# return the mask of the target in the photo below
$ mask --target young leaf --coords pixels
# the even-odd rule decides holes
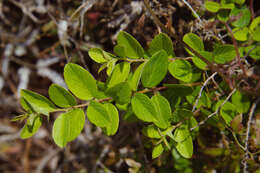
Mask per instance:
[[[168,36],[168,35],[164,33],[159,33],[161,34],[156,35],[152,41],[151,42],[149,46],[148,53],[149,51],[149,54],[153,55],[157,52],[161,50],[165,50],[168,56],[171,58],[175,56],[173,50],[173,45],[172,41]]]
[[[119,116],[118,111],[114,105],[110,103],[106,103],[103,105],[107,112],[109,117],[110,117],[111,121],[110,125],[108,125],[108,126],[103,129],[105,129],[105,133],[108,135],[113,135],[117,132],[119,125]]]
[[[77,103],[75,99],[72,94],[62,87],[56,84],[52,84],[49,88],[48,93],[51,100],[57,105],[61,107],[71,107],[76,105]]]
[[[106,65],[107,69],[106,72],[109,77],[114,69],[115,65],[117,61],[117,59],[113,59],[109,61]]]
[[[110,88],[120,83],[125,81],[127,78],[129,74],[130,70],[130,64],[127,62],[122,62],[118,64],[117,64],[114,69],[111,76],[109,77],[107,85],[109,89]]]
[[[133,111],[137,117],[141,120],[145,121],[146,122],[152,122],[157,121],[156,116],[156,111],[154,106],[152,102],[149,98],[149,97],[144,94],[140,93],[136,93],[134,97],[132,98],[131,103]]]
[[[111,119],[105,107],[100,103],[95,101],[91,101],[87,109],[87,116],[90,122],[94,124],[99,127],[106,127],[110,126],[111,123]]]
[[[250,25],[249,29],[251,30],[249,31],[253,31],[260,23],[260,16],[259,16],[255,18],[254,18]]]
[[[183,38],[183,41],[192,48],[196,51],[199,52],[204,50],[204,46],[203,42],[200,38],[200,37],[195,34],[191,33],[187,33],[189,34],[185,34]],[[186,50],[189,54],[194,55],[190,50],[186,49]]]
[[[82,109],[74,109],[62,114],[55,120],[52,131],[52,136],[54,140],[55,143],[60,147],[65,147],[67,143],[74,140],[81,132],[84,126],[85,122],[85,115]]]
[[[36,113],[40,113],[48,116],[49,114],[49,112],[54,111],[56,108],[54,104],[45,97],[41,95],[31,91],[23,89],[22,91],[21,89],[21,95],[29,104]],[[24,105],[23,103],[22,105]]]
[[[144,87],[148,87],[151,88],[157,85],[162,81],[165,76],[167,72],[168,62],[168,58],[167,53],[163,50],[161,50],[153,55],[149,61],[145,64],[141,78],[142,83]]]
[[[157,145],[153,148],[152,153],[152,159],[154,159],[158,157],[163,153],[164,149],[163,145],[161,144],[163,143],[161,143]]]
[[[151,138],[160,139],[161,137],[158,131],[156,126],[152,124],[153,125],[149,125],[145,127],[142,129],[142,133],[147,137]]]
[[[174,61],[169,64],[169,71],[172,76],[179,80],[186,82],[190,82],[192,79],[193,74],[192,73],[192,67],[190,63],[186,60],[180,59],[178,59]]]
[[[42,123],[42,119],[40,115],[36,114],[30,114],[29,118],[28,118],[26,123],[23,128],[20,135],[21,138],[24,139],[28,138],[32,136],[37,132],[40,127]]]
[[[80,66],[76,64],[70,63],[66,64],[66,65],[64,69],[64,78],[67,85],[70,90],[74,95],[83,100],[89,100],[93,98],[97,92],[97,87],[96,82],[92,75],[86,70]]]
[[[231,98],[232,102],[232,103],[236,108],[236,110],[240,113],[247,113],[250,107],[250,101],[248,97],[239,91],[236,91],[232,96]]]
[[[89,55],[91,59],[98,63],[104,63],[108,61],[104,55],[104,51],[102,49],[98,48],[91,48],[88,52]]]
[[[142,65],[141,63],[135,71],[132,77],[129,81],[129,84],[131,88],[133,91],[137,91],[137,90],[141,77],[145,63],[142,63]]]
[[[35,113],[35,111],[32,106],[33,105],[29,105],[31,104],[23,97],[20,98],[20,103],[22,107],[26,112],[31,113]]]
[[[118,45],[123,46],[127,51],[126,56],[129,58],[135,59],[142,58],[144,55],[144,50],[138,41],[132,36],[126,32],[122,31],[118,34],[117,41]]]
[[[236,52],[234,47],[235,46],[226,44],[224,45],[218,46],[214,49],[213,54],[214,61],[219,64],[224,64],[233,60],[236,56]]]
[[[164,129],[170,126],[171,110],[170,104],[169,103],[167,99],[162,96],[158,95],[156,95],[152,97],[151,100],[153,103],[155,107],[156,111],[156,116],[158,121],[153,122],[159,127]]]
[[[218,12],[218,11],[220,8],[220,4],[216,2],[212,1],[206,1],[205,4],[205,8],[209,11],[214,13]]]
[[[130,102],[131,96],[131,89],[128,83],[129,82],[123,82],[121,83],[120,83],[110,88],[106,91],[106,95],[107,95],[113,98],[117,103],[122,104],[126,104]]]

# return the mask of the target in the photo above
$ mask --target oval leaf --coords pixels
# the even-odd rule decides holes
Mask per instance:
[[[98,63],[103,63],[107,62],[106,56],[105,58],[103,51],[104,52],[102,49],[98,48],[91,48],[88,52],[89,55],[91,59]]]
[[[30,104],[32,108],[36,113],[40,113],[48,116],[50,111],[51,112],[54,111],[56,108],[54,104],[45,97],[41,95],[31,91],[23,89],[22,91],[21,89],[21,96]]]
[[[205,8],[209,11],[215,13],[220,9],[220,4],[216,2],[210,1],[206,1],[205,4]]]
[[[118,34],[117,41],[118,45],[123,46],[127,51],[126,56],[129,58],[135,59],[142,58],[144,55],[144,50],[140,44],[136,39],[126,32],[122,31]]]
[[[144,87],[148,87],[150,88],[155,86],[159,84],[164,78],[167,72],[168,62],[168,58],[167,54],[163,49],[152,56],[150,60],[145,64],[141,78],[142,83]]]
[[[204,50],[204,46],[203,42],[200,38],[200,37],[195,34],[191,33],[187,33],[189,34],[185,34],[183,38],[183,41],[193,49],[198,52],[202,51]],[[192,52],[187,49],[186,50],[189,54],[194,55]]]
[[[164,33],[162,33],[158,34],[158,35],[154,37],[149,46],[148,53],[149,51],[149,54],[153,55],[157,52],[161,50],[162,50],[166,51],[167,55],[171,58],[175,56],[173,50],[173,45],[172,41],[168,36],[168,35]]]
[[[158,121],[153,122],[159,127],[164,129],[170,126],[170,121],[169,121],[171,117],[171,108],[169,103],[167,99],[162,96],[158,95],[156,95],[152,97],[151,100],[153,103],[156,109],[156,116]]]
[[[52,84],[49,88],[48,93],[51,100],[57,105],[61,107],[71,107],[76,105],[77,103],[75,99],[72,94],[62,87],[56,84]]]
[[[192,80],[192,75],[193,77],[192,71],[192,67],[190,63],[186,60],[180,59],[178,59],[174,61],[169,64],[169,71],[172,76],[179,80],[186,82],[188,82]]]
[[[226,44],[224,45],[218,46],[214,49],[213,54],[214,61],[219,64],[224,64],[233,60],[236,56],[236,52],[234,47],[235,46]]]
[[[120,83],[116,85],[111,88],[110,88],[106,91],[106,95],[107,95],[113,98],[117,103],[122,104],[126,104],[130,102],[131,96],[131,90],[129,85],[128,82],[123,82],[121,83]]]
[[[83,100],[89,100],[93,98],[97,92],[97,87],[96,82],[92,75],[86,70],[80,66],[76,64],[71,63],[67,63],[64,69],[64,78],[67,85],[70,90],[74,95]]]
[[[117,132],[119,125],[119,116],[117,108],[112,104],[111,103],[107,103],[103,105],[107,112],[111,120],[110,126],[109,124],[105,129],[105,133],[108,135],[113,135]]]
[[[85,117],[84,113],[82,109],[74,109],[62,114],[56,119],[54,123],[52,132],[52,136],[56,144],[60,147],[65,147],[67,143],[75,139],[81,132],[84,126],[85,122]]]
[[[157,121],[156,117],[156,112],[155,108],[153,104],[149,98],[149,97],[144,94],[140,93],[136,93],[134,97],[132,98],[131,103],[133,111],[138,118],[146,122],[152,122]]]
[[[163,152],[164,151],[164,147],[163,147],[162,143],[161,143],[157,145],[153,148],[152,155],[152,159],[159,157]]]
[[[100,103],[95,101],[91,101],[87,109],[87,116],[90,122],[94,124],[99,127],[106,127],[110,126],[111,120],[111,119],[105,107]]]
[[[193,153],[193,146],[192,137],[190,136],[188,137],[183,141],[182,142],[178,142],[176,148],[179,153],[185,158],[191,158]]]

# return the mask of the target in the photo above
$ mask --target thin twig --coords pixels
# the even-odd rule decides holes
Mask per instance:
[[[236,88],[232,90],[232,91],[222,103],[216,110],[214,113],[210,114],[207,118],[200,122],[194,127],[190,128],[190,131],[192,131],[198,127],[206,123],[206,121],[218,113],[219,111],[229,99],[233,94],[236,90]]]
[[[245,143],[245,148],[244,146],[246,153],[245,152],[244,157],[242,161],[243,167],[243,173],[248,173],[247,168],[247,163],[249,156],[248,158],[249,153],[248,146],[250,131],[251,125],[252,120],[256,106],[260,100],[260,98],[258,98],[253,104],[250,110],[248,119],[247,124],[246,134]]]
[[[199,16],[189,3],[185,0],[182,0],[188,7],[196,17],[198,19],[201,24],[202,22],[202,21]]]
[[[204,82],[202,87],[201,88],[198,96],[193,107],[192,112],[194,112],[197,106],[199,100],[202,95],[202,92],[205,87],[209,81],[215,77],[216,74],[217,76],[217,72],[214,73]]]

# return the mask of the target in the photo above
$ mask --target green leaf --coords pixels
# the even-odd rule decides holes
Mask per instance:
[[[21,89],[21,95],[29,104],[36,113],[40,113],[48,116],[50,111],[51,112],[54,111],[56,108],[54,104],[45,97],[41,95],[31,91],[23,89],[22,91]],[[22,105],[24,105],[23,103]]]
[[[225,22],[228,21],[230,13],[230,10],[228,9],[220,9],[217,15],[218,20]]]
[[[93,98],[97,92],[97,88],[96,81],[92,75],[86,70],[80,66],[76,64],[71,63],[67,63],[64,69],[64,78],[67,85],[69,89],[74,95],[83,100],[89,100]]]
[[[127,78],[129,74],[130,70],[130,63],[126,62],[122,62],[118,64],[117,64],[114,69],[111,76],[109,77],[107,85],[109,89],[110,88],[120,83],[125,81]]]
[[[113,59],[109,61],[106,65],[107,69],[106,72],[108,76],[110,76],[115,67],[115,65],[117,61],[117,59]]]
[[[153,55],[157,52],[161,50],[165,50],[168,56],[171,58],[175,56],[173,50],[173,45],[172,41],[168,36],[168,35],[164,33],[161,33],[154,37],[154,38],[151,42],[149,46],[148,53],[149,51],[149,54]]]
[[[31,104],[23,97],[20,98],[20,103],[22,107],[26,112],[31,113],[35,113],[35,111],[32,106],[33,105],[29,105]]]
[[[158,157],[163,153],[164,149],[163,145],[161,144],[163,143],[161,143],[157,145],[153,148],[152,153],[152,159],[154,159]]]
[[[145,121],[146,122],[152,122],[157,121],[156,116],[156,110],[153,103],[152,102],[149,98],[149,97],[144,94],[140,93],[136,93],[134,97],[132,98],[131,103],[133,111],[137,117],[141,120]]]
[[[169,71],[172,76],[179,80],[186,82],[190,82],[192,79],[193,74],[192,73],[192,67],[190,63],[186,60],[180,59],[178,59],[174,61],[169,64]]]
[[[256,41],[260,41],[260,26],[258,27],[253,31],[252,36],[253,40]]]
[[[96,101],[91,101],[87,109],[87,116],[90,122],[96,125],[96,126],[104,128],[110,126],[112,121],[107,110],[104,106],[104,105]]]
[[[103,105],[107,112],[109,117],[110,117],[111,122],[110,125],[109,125],[104,128],[105,134],[111,136],[109,135],[113,135],[117,132],[119,125],[119,115],[118,111],[114,105],[110,103],[106,103]]]
[[[173,121],[177,123],[185,119],[190,119],[193,115],[193,114],[190,110],[182,108],[180,108],[176,109],[173,113],[172,118],[173,116]]]
[[[156,111],[156,116],[157,121],[154,122],[156,126],[157,126],[164,129],[170,126],[171,110],[170,104],[169,103],[167,99],[162,96],[158,95],[156,95],[152,97],[151,100],[155,107]]]
[[[239,91],[237,91],[232,95],[231,100],[232,98],[232,103],[236,108],[236,110],[240,113],[247,113],[250,107],[250,101],[248,97],[244,94]]]
[[[126,57],[126,50],[124,46],[120,45],[115,45],[117,46],[114,46],[113,50],[118,56],[122,57]]]
[[[40,115],[36,114],[30,114],[29,118],[28,118],[26,123],[23,128],[20,135],[21,138],[24,139],[28,138],[32,136],[37,132],[40,127],[42,123],[42,119]]]
[[[195,34],[191,33],[187,33],[189,34],[185,34],[183,38],[183,41],[193,49],[198,52],[202,51],[204,50],[204,46],[203,42],[200,38],[200,37]],[[186,49],[186,50],[189,54],[194,55],[190,50]]]
[[[249,56],[257,60],[260,59],[260,46],[256,46],[252,45],[253,46],[249,46],[245,48],[245,52],[248,53],[249,51]]]
[[[230,15],[235,17],[235,16],[240,18],[236,20],[237,21],[232,22],[232,25],[235,27],[241,27],[239,28],[246,27],[250,22],[251,18],[251,14],[249,9],[245,6],[241,8],[235,8],[232,10]]]
[[[108,61],[104,55],[105,50],[104,52],[102,49],[98,48],[91,48],[88,52],[88,54],[92,60],[93,60],[98,63],[104,63]]]
[[[117,103],[121,104],[125,104],[130,102],[131,96],[131,89],[128,83],[129,82],[123,82],[121,83],[120,83],[110,88],[106,91],[106,95],[107,95],[113,98]]]
[[[226,9],[230,10],[234,9],[235,5],[232,3],[227,3],[225,4],[221,4],[220,8],[222,9]]]
[[[233,30],[235,39],[239,41],[246,41],[247,40],[249,31],[247,27],[243,27],[245,28],[236,28]]]
[[[82,109],[74,109],[62,114],[55,120],[52,131],[52,136],[54,140],[55,143],[60,147],[65,147],[68,142],[72,141],[80,134],[84,127],[85,121],[85,115]]]
[[[126,32],[122,31],[118,34],[117,41],[118,45],[123,46],[127,51],[126,56],[129,58],[135,59],[142,58],[144,55],[144,50],[138,41],[132,36]]]
[[[213,54],[214,61],[218,64],[224,64],[233,60],[236,56],[236,52],[234,47],[235,46],[226,44],[224,45],[218,46],[214,49]]]
[[[208,94],[204,91],[202,91],[202,93],[197,105],[197,108],[201,108],[199,107],[204,106],[210,108],[211,106],[211,98],[209,98]],[[193,104],[197,98],[200,91],[200,87],[198,86],[196,87],[195,87],[192,93],[193,94],[189,94],[191,95],[186,96],[187,101],[191,104]]]
[[[141,77],[145,63],[142,63],[142,65],[141,63],[135,71],[132,77],[129,81],[129,84],[131,88],[133,91],[137,91],[137,90]]]
[[[195,55],[192,59],[193,62],[199,69],[204,70],[208,70],[207,65],[205,62],[198,57],[196,56]],[[199,53],[205,58],[211,62],[213,62],[213,56],[212,52],[204,51],[200,51]]]
[[[151,88],[159,84],[164,78],[167,72],[168,62],[168,58],[167,53],[163,50],[161,50],[153,55],[149,61],[145,64],[141,78],[142,83],[144,87],[147,87]]]
[[[145,127],[142,129],[142,133],[147,137],[151,138],[160,139],[161,137],[158,131],[156,126],[152,124],[153,125],[149,125]]]
[[[190,95],[193,91],[192,87],[181,84],[166,84],[162,85],[165,86],[169,89],[172,89],[172,93],[173,91],[175,95],[178,96],[182,97],[185,96]]]
[[[175,130],[174,135],[174,139],[177,143],[177,144],[176,148],[179,153],[185,158],[191,158],[191,157],[193,153],[193,145],[191,136],[189,130],[188,130],[186,125],[182,125]]]
[[[206,1],[205,4],[205,8],[209,11],[214,13],[218,12],[218,11],[220,8],[220,4],[216,2],[212,1]]]
[[[249,31],[253,31],[260,23],[260,16],[259,16],[255,18],[254,18],[250,25],[249,29],[251,30]]]
[[[236,2],[239,6],[240,5],[244,4],[245,0],[235,0],[235,4]]]
[[[75,99],[72,94],[62,87],[56,84],[52,84],[49,88],[48,93],[51,100],[57,105],[61,107],[71,107],[76,105],[77,103]]]

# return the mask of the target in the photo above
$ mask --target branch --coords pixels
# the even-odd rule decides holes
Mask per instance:
[[[215,77],[216,74],[217,76],[217,72],[214,73],[204,82],[202,87],[201,88],[198,96],[193,107],[192,112],[194,112],[197,106],[199,100],[202,95],[202,92],[205,87],[209,81]]]
[[[243,167],[244,165],[243,169],[243,173],[248,173],[247,168],[247,162],[249,158],[248,142],[249,142],[250,129],[252,120],[256,106],[260,100],[260,98],[258,98],[253,104],[250,110],[248,119],[247,124],[246,134],[245,143],[245,148],[244,146],[246,153],[245,152],[244,157],[242,161]]]
[[[215,115],[218,114],[218,113],[220,110],[229,99],[234,93],[236,90],[236,88],[232,90],[232,91],[227,97],[222,104],[218,107],[214,113],[210,114],[207,118],[200,122],[194,127],[190,128],[190,131],[192,131],[198,127],[206,123],[206,121]]]

